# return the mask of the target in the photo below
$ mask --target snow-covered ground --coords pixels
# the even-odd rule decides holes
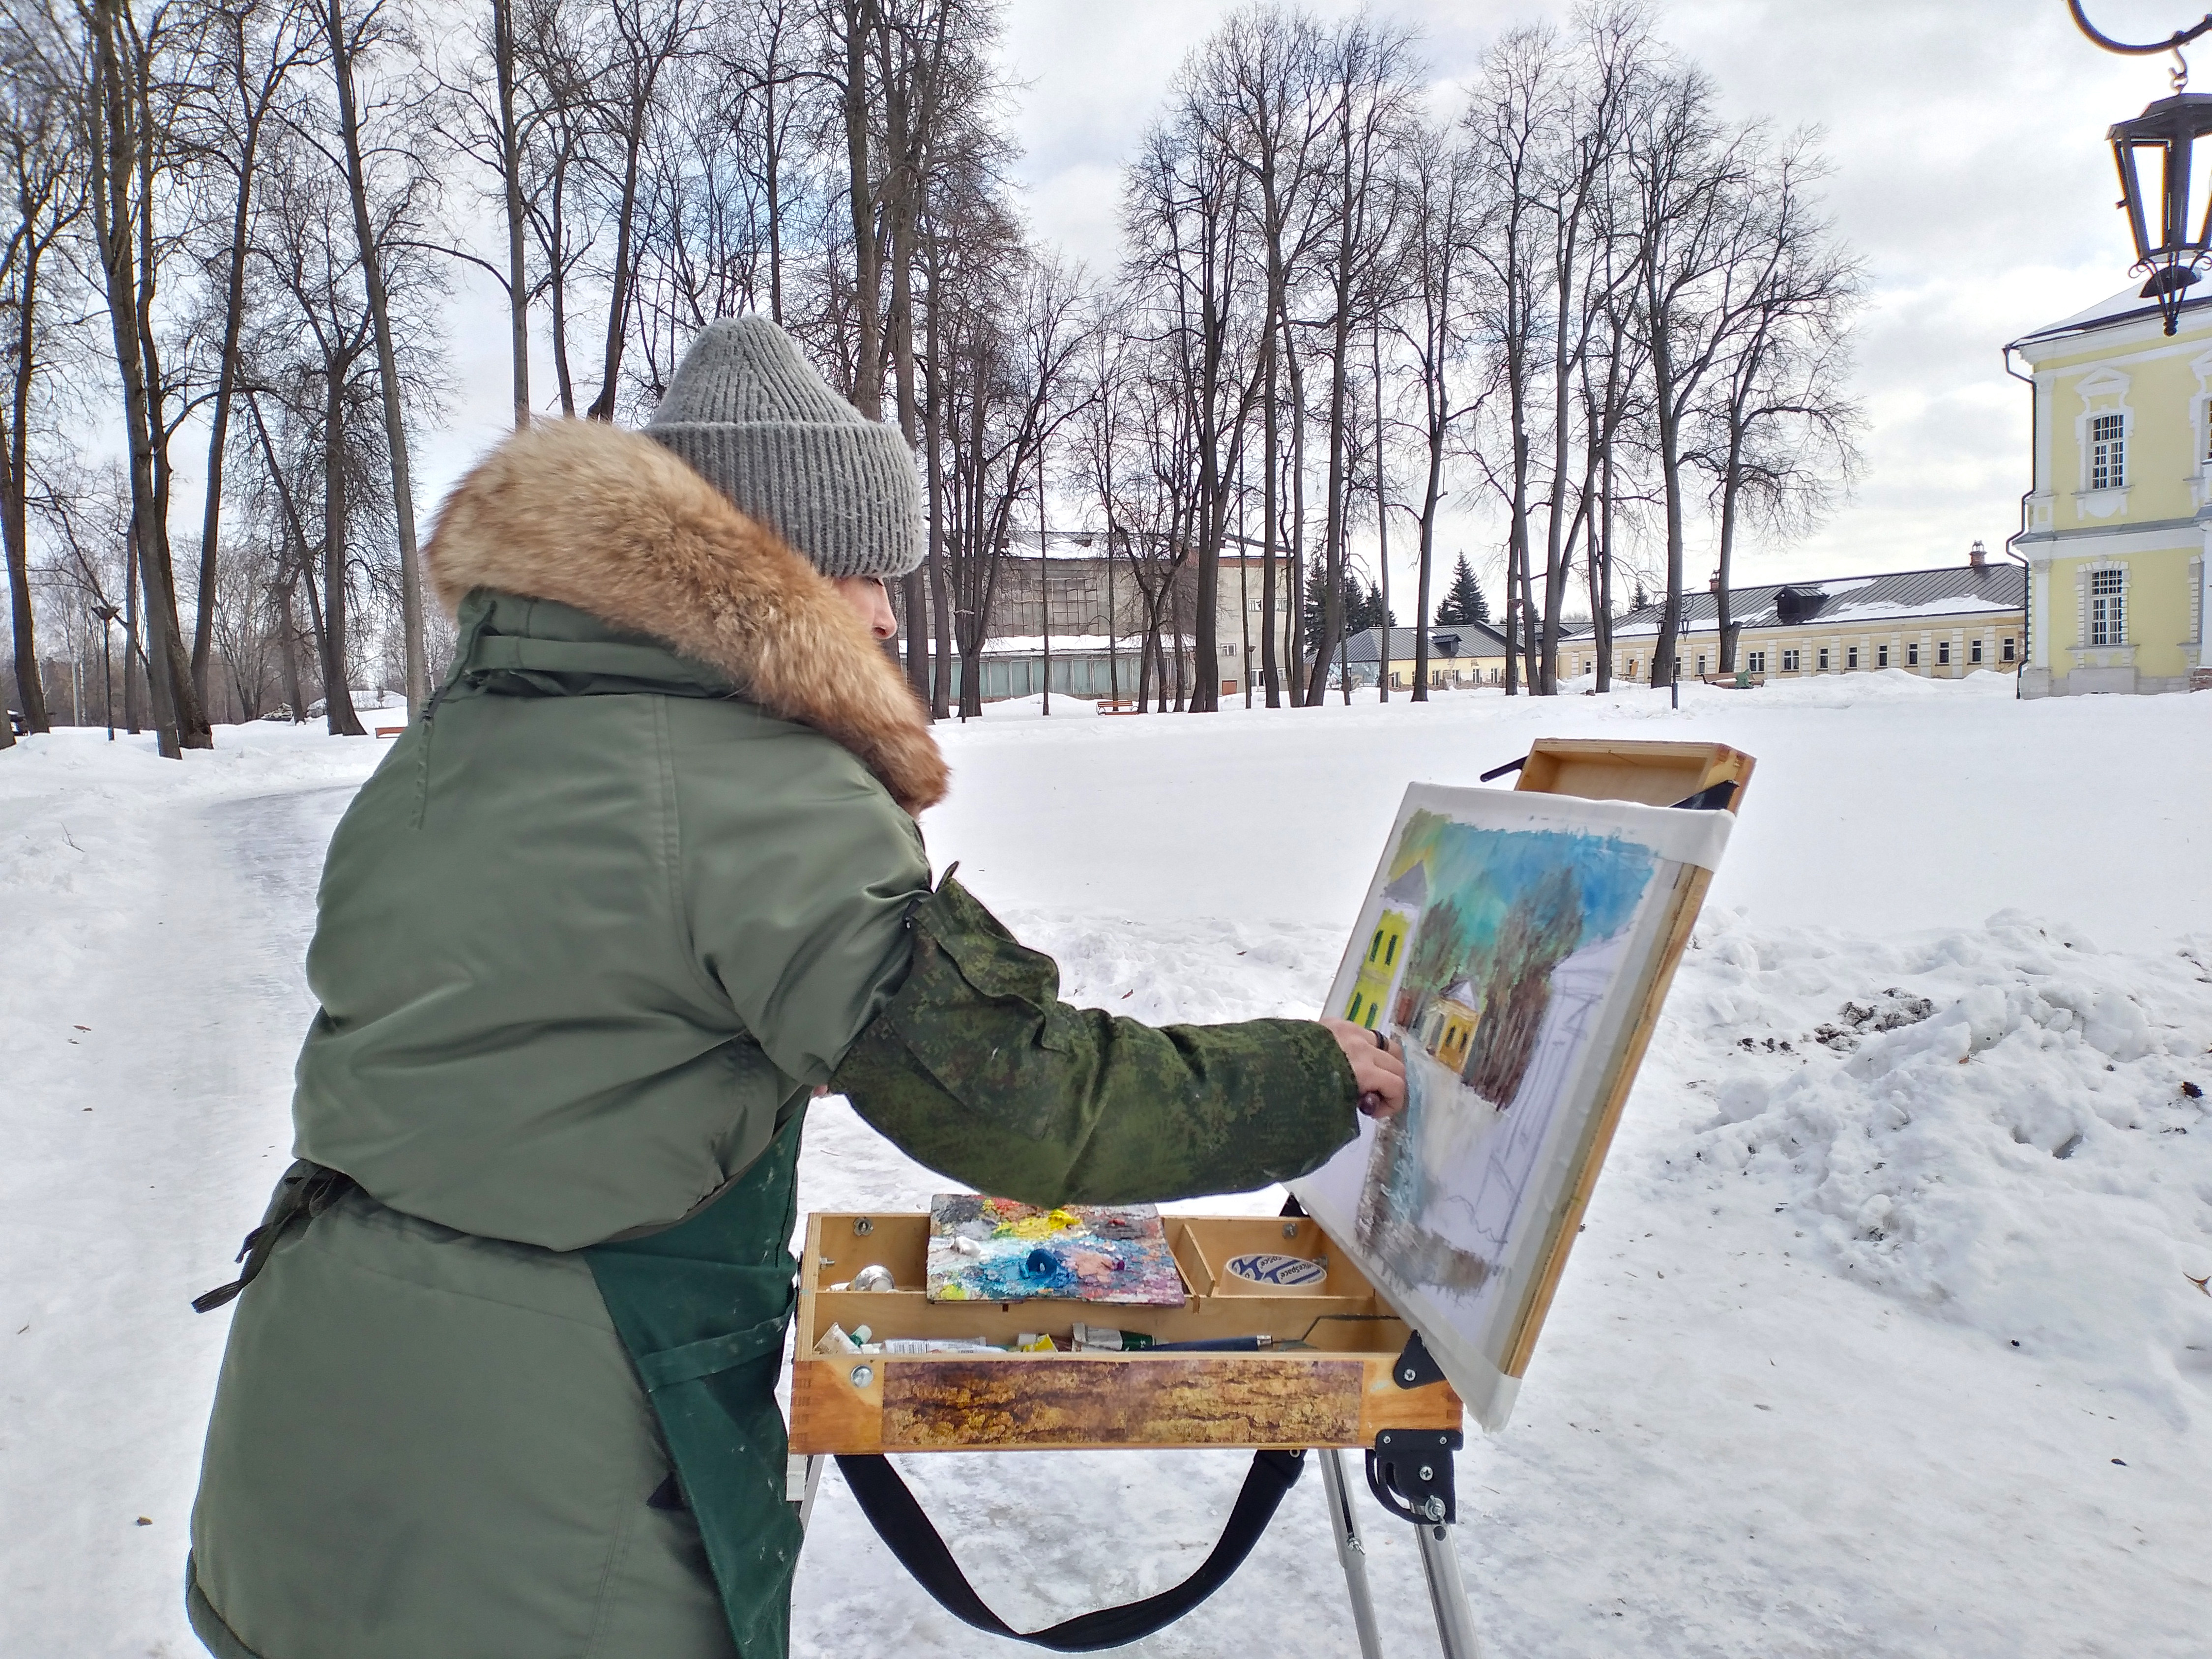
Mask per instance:
[[[1741,824],[1676,986],[1510,1429],[1464,1455],[1460,1554],[1490,1655],[2203,1655],[2212,1642],[2212,697],[2015,703],[1997,676],[1938,685],[1891,673],[1685,694],[1679,714],[1647,691],[1539,703],[1473,692],[1419,705],[1079,720],[1010,706],[945,732],[956,793],[925,822],[934,856],[1063,964],[1069,996],[1154,1020],[1313,1012],[1404,783],[1468,783],[1541,734],[1720,738],[1759,757]],[[380,746],[257,726],[180,765],[72,732],[0,757],[0,1656],[191,1655],[178,1595],[186,1515],[224,1316],[194,1316],[188,1297],[217,1281],[286,1155],[288,1072],[309,1010],[300,975],[322,843]],[[1246,1462],[1239,1454],[908,1458],[903,1466],[988,1599],[1024,1626],[1161,1589],[1209,1548]],[[1236,1581],[1143,1653],[1340,1655],[1356,1650],[1312,1473]],[[832,1474],[825,1482],[795,1596],[797,1653],[966,1654],[992,1644],[940,1612],[891,1562]],[[829,1102],[816,1109],[801,1179],[803,1208],[920,1206],[939,1183]],[[1394,1656],[1436,1650],[1411,1538],[1362,1498],[1386,1645]],[[1279,1193],[1188,1206],[1272,1211]]]

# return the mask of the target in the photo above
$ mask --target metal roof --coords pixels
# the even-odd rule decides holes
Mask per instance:
[[[1455,659],[1504,656],[1508,648],[1503,636],[1486,624],[1433,624],[1427,629],[1432,661],[1448,662]],[[1356,665],[1377,662],[1382,629],[1371,627],[1349,635],[1346,645],[1346,660]],[[1418,630],[1411,627],[1395,627],[1390,631],[1389,647],[1393,662],[1413,660],[1417,654]]]
[[[1873,626],[1915,618],[2024,611],[2027,576],[2024,568],[2007,561],[1989,563],[1733,588],[1730,622],[1747,630],[1813,624]],[[1680,625],[1692,629],[1711,629],[1717,623],[1717,596],[1709,590],[1684,594]],[[1664,602],[1628,611],[1613,623],[1613,635],[1656,635],[1664,615]],[[1575,632],[1587,637],[1586,625]]]

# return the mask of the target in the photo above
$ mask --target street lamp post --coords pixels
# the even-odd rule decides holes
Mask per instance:
[[[2113,124],[2108,131],[2122,191],[2122,200],[2137,258],[2134,269],[2147,275],[2140,296],[2156,300],[2166,335],[2174,335],[2187,288],[2199,281],[2212,230],[2212,149],[2202,168],[2196,165],[2198,141],[2212,136],[2212,95],[2186,92],[2187,66],[2180,48],[2212,30],[2212,15],[2158,42],[2128,43],[2104,34],[2088,21],[2080,0],[2067,0],[2075,22],[2091,40],[2106,50],[2130,56],[2174,54],[2171,96],[2153,101],[2137,118]],[[2154,201],[2145,180],[2146,163],[2155,158],[2159,173]]]
[[[113,742],[115,735],[113,718],[112,672],[112,629],[120,612],[119,607],[111,605],[100,605],[93,606],[93,613],[103,622],[104,710],[106,721],[107,741]]]

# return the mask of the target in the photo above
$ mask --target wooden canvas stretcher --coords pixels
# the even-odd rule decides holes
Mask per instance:
[[[1449,1455],[1461,1443],[1463,1403],[1409,1326],[1340,1246],[1309,1217],[1167,1216],[1169,1238],[1190,1294],[1182,1306],[1113,1308],[1085,1302],[930,1303],[923,1292],[929,1216],[920,1212],[813,1213],[806,1218],[796,1316],[790,1431],[796,1501],[810,1501],[822,1457],[938,1451],[1185,1449],[1320,1450],[1339,1548],[1351,1585],[1363,1653],[1376,1655],[1358,1532],[1337,1452],[1369,1453],[1369,1483],[1386,1504],[1416,1521],[1447,1656],[1473,1655],[1473,1639],[1445,1522],[1454,1518]],[[1754,765],[1750,756],[1716,744],[1542,739],[1519,766],[1518,789],[1672,807],[1692,801],[1735,809]],[[1577,1179],[1545,1243],[1541,1270],[1519,1316],[1508,1375],[1523,1373],[1712,872],[1686,866],[1669,897],[1665,946],[1643,984],[1620,1062],[1585,1134]],[[868,1326],[873,1338],[977,1339],[1007,1345],[1024,1333],[1052,1335],[1060,1352],[817,1353],[817,1344],[831,1327]],[[1076,1321],[1138,1329],[1161,1343],[1265,1336],[1259,1352],[1066,1352]],[[1229,1256],[1259,1250],[1326,1261],[1322,1277],[1296,1290],[1249,1284],[1225,1272]],[[1395,1482],[1376,1480],[1375,1452],[1393,1445],[1422,1449]],[[869,1265],[888,1269],[896,1290],[840,1289]]]

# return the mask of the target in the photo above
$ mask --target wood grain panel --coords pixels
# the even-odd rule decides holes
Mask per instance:
[[[884,1382],[881,1443],[884,1450],[1085,1446],[1302,1447],[1353,1443],[1359,1423],[1365,1367],[1358,1360],[1306,1360],[1254,1356],[1164,1357],[1115,1361],[918,1359],[894,1364]]]

